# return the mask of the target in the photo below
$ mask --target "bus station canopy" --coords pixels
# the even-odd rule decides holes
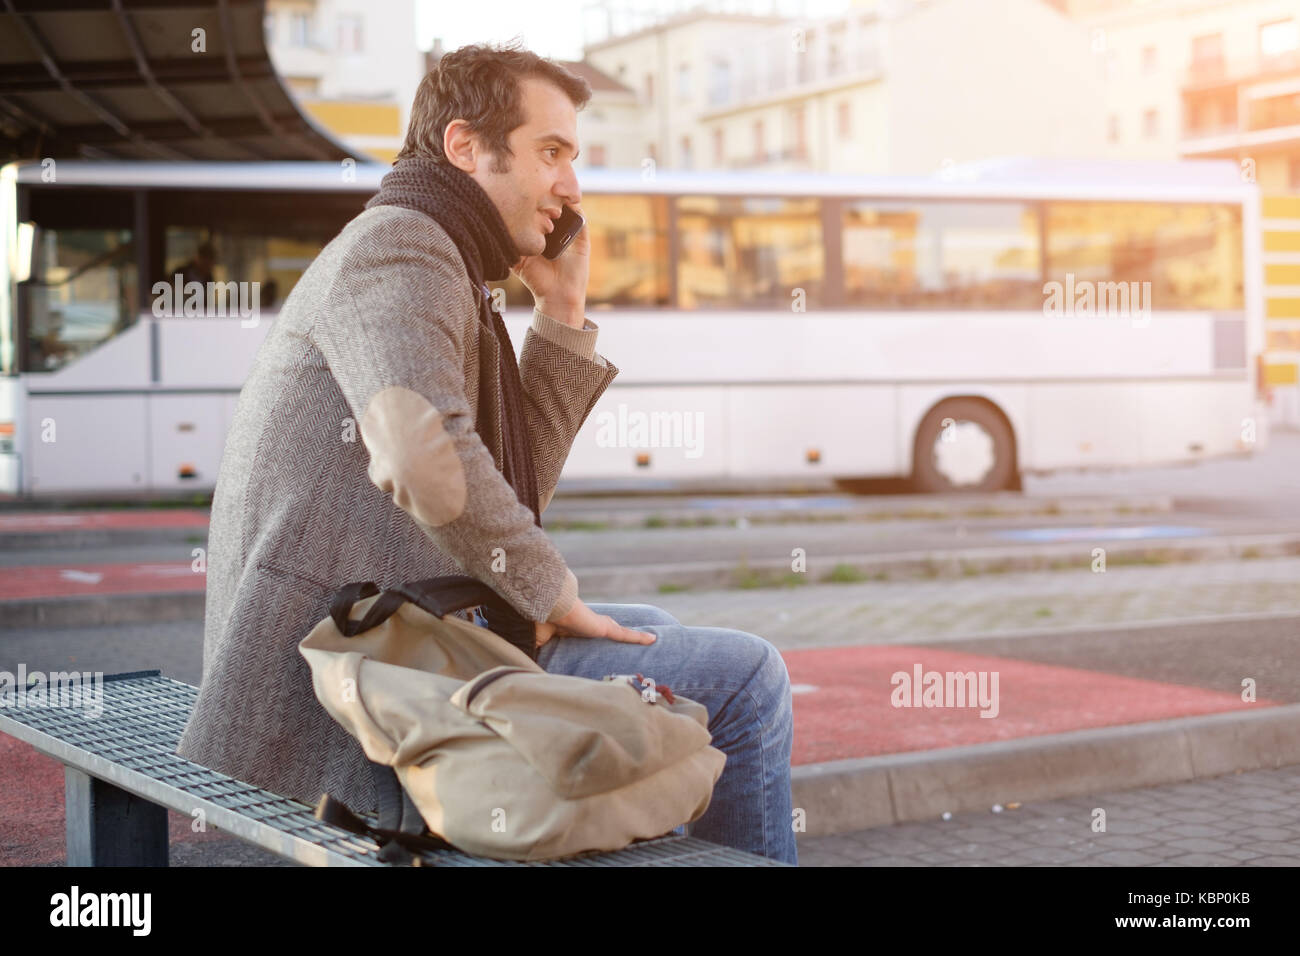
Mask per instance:
[[[265,0],[5,0],[0,8],[0,147],[6,160],[53,158],[186,160],[323,160],[362,159],[303,114],[273,68],[264,40]]]

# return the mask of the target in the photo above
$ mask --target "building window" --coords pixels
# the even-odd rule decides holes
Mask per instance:
[[[687,64],[680,64],[677,68],[677,94],[679,98],[685,99],[689,98],[691,94],[690,85],[690,66]]]
[[[301,48],[310,46],[311,36],[311,23],[310,14],[305,12],[291,12],[289,16],[289,46]]]
[[[815,38],[815,30],[806,30],[803,36],[803,48],[796,53],[797,83],[808,83],[814,79],[814,66],[813,49]]]
[[[762,162],[764,155],[764,132],[762,120],[756,120],[753,125],[754,153],[754,159],[758,162]]]
[[[1267,62],[1294,56],[1300,43],[1300,37],[1297,32],[1297,20],[1287,19],[1261,25],[1259,31],[1259,44],[1261,58]]]
[[[1158,118],[1158,112],[1154,109],[1147,109],[1143,115],[1143,136],[1149,139],[1155,138],[1158,134],[1159,129]]]
[[[648,104],[652,104],[654,100],[654,78],[653,74],[646,74],[645,79],[645,96]]]
[[[361,16],[355,15],[340,16],[338,22],[338,53],[343,54],[360,54],[363,49],[363,21]]]
[[[842,22],[831,27],[829,31],[829,36],[827,62],[827,75],[833,77],[839,75],[846,66],[844,55],[846,32],[845,26]]]
[[[770,92],[778,91],[784,88],[787,82],[787,72],[786,55],[788,39],[783,35],[773,37],[769,42],[764,57],[768,65],[766,90]]]
[[[1250,130],[1271,129],[1300,126],[1300,92],[1281,96],[1256,98],[1248,102],[1246,128]]]
[[[1105,79],[1108,81],[1114,80],[1118,74],[1119,60],[1117,51],[1111,49],[1106,51],[1104,58],[1104,63]]]
[[[739,98],[743,100],[753,97],[757,91],[753,59],[752,57],[741,57],[740,62]]]
[[[725,132],[723,128],[719,127],[713,130],[714,166],[721,167],[725,165]]]
[[[851,103],[847,100],[843,100],[838,103],[837,110],[837,135],[842,139],[848,139],[851,135]]]
[[[1224,66],[1223,34],[1211,34],[1193,38],[1192,45],[1192,72],[1200,77],[1219,75],[1223,72]]]
[[[1148,45],[1143,48],[1142,53],[1142,72],[1145,74],[1150,74],[1155,72],[1157,68],[1157,48],[1153,45]]]
[[[790,139],[788,143],[791,158],[799,160],[806,159],[806,143],[805,110],[804,106],[795,106],[790,111]]]
[[[1118,143],[1120,139],[1120,121],[1118,115],[1110,115],[1108,125],[1108,141],[1111,143]]]
[[[595,168],[605,167],[606,163],[606,152],[604,144],[594,144],[589,147],[589,153],[588,166]]]
[[[690,136],[682,136],[680,142],[681,167],[684,169],[692,169],[692,149]]]
[[[656,144],[652,142],[647,144],[646,154],[650,159],[653,162],[657,164],[658,160]]]
[[[710,89],[709,96],[711,105],[715,106],[724,104],[730,99],[731,73],[730,63],[724,59],[715,59],[711,66]]]

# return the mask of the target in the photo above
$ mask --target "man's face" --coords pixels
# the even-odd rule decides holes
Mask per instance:
[[[509,134],[508,141],[514,155],[499,157],[484,153],[471,174],[495,203],[521,255],[540,255],[544,250],[547,237],[560,213],[563,204],[581,203],[581,194],[573,164],[579,148],[576,130],[576,109],[565,93],[556,86],[542,79],[524,78],[519,85],[525,122]],[[509,171],[499,171],[497,163],[510,163]]]

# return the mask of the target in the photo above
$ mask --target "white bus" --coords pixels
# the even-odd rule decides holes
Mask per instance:
[[[1015,489],[1023,471],[1165,464],[1254,451],[1266,441],[1259,361],[1264,342],[1258,193],[1229,162],[1146,165],[1021,163],[914,178],[593,170],[580,172],[593,247],[587,312],[601,327],[598,349],[622,370],[588,417],[567,463],[564,480],[601,484],[833,479],[847,487],[864,478],[905,477],[924,491]],[[318,252],[364,204],[388,166],[323,163],[176,163],[60,161],[10,164],[0,179],[0,494],[37,497],[211,491],[240,386],[282,300]],[[159,318],[154,287],[179,274],[258,284],[260,313],[255,323],[234,314]],[[521,346],[532,299],[513,278],[502,285],[511,337]],[[205,244],[213,261],[194,259]]]

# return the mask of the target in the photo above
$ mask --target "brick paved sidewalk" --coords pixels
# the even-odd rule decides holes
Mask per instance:
[[[896,825],[825,837],[802,837],[799,841],[799,866],[1300,866],[1300,765],[1169,785],[1027,804],[1017,808],[954,815],[950,820]],[[1092,823],[1097,807],[1105,811],[1105,832],[1093,832]]]

